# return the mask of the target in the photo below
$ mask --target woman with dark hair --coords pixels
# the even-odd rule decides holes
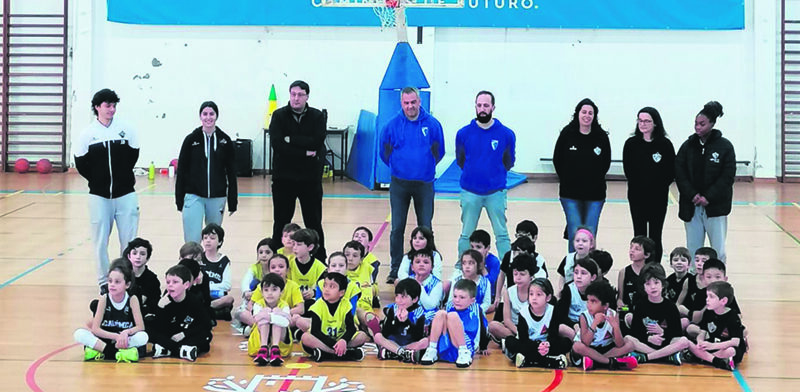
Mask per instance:
[[[736,169],[736,161],[734,148],[728,139],[724,138],[719,130],[713,128],[718,117],[723,115],[722,106],[719,102],[709,101],[695,117],[695,132],[681,146],[676,157],[675,178],[680,193],[679,206],[679,218],[685,222],[687,245],[691,255],[704,244],[707,233],[712,248],[716,249],[720,260],[726,261],[725,244],[727,229],[727,216],[731,211],[733,187]]]
[[[625,143],[623,151],[623,164],[624,172],[628,182],[628,198],[633,226],[634,236],[644,235],[648,237],[656,243],[655,254],[659,260],[663,253],[662,236],[663,225],[667,211],[669,188],[675,177],[675,153],[673,145],[666,135],[661,116],[655,108],[645,107],[638,112],[637,123],[634,133]]]
[[[201,126],[193,130],[184,140],[179,155],[175,185],[175,199],[178,211],[182,212],[184,242],[194,241],[201,244],[203,226],[214,223],[221,225],[227,197],[228,209],[232,215],[237,209],[238,200],[237,179],[235,165],[235,147],[232,139],[216,125],[219,112],[216,104],[212,100],[201,103],[200,112]]]
[[[602,129],[597,119],[598,109],[594,102],[586,97],[576,105],[572,120],[562,130],[556,143],[553,155],[553,162],[560,182],[559,197],[566,217],[569,252],[574,252],[573,239],[576,229],[580,226],[586,226],[596,235],[600,215],[606,196],[606,185],[605,176],[610,167],[611,157],[611,149],[607,132]]]

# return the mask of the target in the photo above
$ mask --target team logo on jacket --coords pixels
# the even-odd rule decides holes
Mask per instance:
[[[595,154],[599,156],[600,155],[602,151],[600,147],[595,147],[593,150]]]
[[[499,144],[499,141],[497,140],[492,140],[491,143],[492,150],[496,150]]]
[[[225,139],[223,139],[218,142],[221,144],[226,144],[227,142],[227,140]]]
[[[572,151],[577,151],[577,149],[574,145],[570,147],[569,150]]]
[[[653,154],[652,157],[655,163],[659,163],[661,161],[662,157],[660,153],[658,152],[657,152]]]
[[[421,131],[424,137],[427,137],[428,133],[428,127],[423,127],[422,126]]]
[[[199,144],[199,142],[195,141],[192,143],[192,146],[198,146]]]
[[[119,134],[120,138],[124,138],[123,139],[125,138],[125,134],[124,130],[122,131],[120,131]]]
[[[713,322],[709,322],[711,323],[708,323],[708,332],[710,333],[714,333],[716,331],[717,327]]]
[[[713,152],[711,155],[710,161],[715,163],[719,163],[719,153],[717,152]]]

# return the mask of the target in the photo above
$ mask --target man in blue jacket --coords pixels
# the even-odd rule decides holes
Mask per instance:
[[[476,228],[482,209],[485,208],[493,229],[499,258],[510,250],[510,241],[507,228],[506,209],[507,205],[506,184],[507,173],[515,163],[515,133],[492,117],[495,106],[495,97],[490,91],[480,91],[476,97],[476,118],[458,131],[456,138],[456,162],[462,169],[460,181],[461,190],[460,195],[462,230],[458,243],[459,254],[470,248],[469,237]]]
[[[445,153],[442,127],[438,120],[421,108],[419,92],[415,87],[406,87],[401,92],[401,101],[402,113],[398,113],[381,131],[380,142],[380,157],[390,168],[391,179],[390,194],[391,217],[392,227],[390,241],[391,267],[387,282],[391,284],[396,280],[399,266],[402,260],[404,247],[404,236],[409,206],[413,197],[417,221],[417,225],[431,228],[434,204],[434,189],[435,167]]]

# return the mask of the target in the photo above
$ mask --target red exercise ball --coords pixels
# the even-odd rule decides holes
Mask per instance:
[[[15,172],[20,173],[25,173],[29,170],[30,166],[30,164],[28,160],[24,158],[20,158],[15,161]]]
[[[42,158],[38,161],[36,165],[38,173],[45,174],[52,172],[52,163],[47,159]]]

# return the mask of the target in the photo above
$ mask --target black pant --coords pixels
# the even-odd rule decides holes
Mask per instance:
[[[326,261],[327,255],[324,244],[324,235],[322,227],[322,200],[323,192],[321,178],[316,180],[305,180],[273,179],[272,184],[273,216],[274,221],[271,247],[275,250],[282,247],[281,240],[283,227],[292,221],[295,210],[296,200],[299,200],[305,227],[316,231],[319,236],[318,248],[313,252],[313,256],[322,261]]]
[[[666,196],[652,197],[629,197],[629,204],[633,224],[634,236],[643,235],[648,237],[654,241],[656,246],[653,257],[654,260],[660,260],[663,253],[662,235],[663,227],[667,210],[667,201]]]
[[[171,337],[161,333],[162,332],[153,332],[150,337],[150,341],[155,344],[158,344],[170,351],[171,355],[176,357],[179,355],[181,346],[185,345],[188,346],[193,346],[197,347],[197,355],[210,351],[210,342],[212,338],[211,334],[205,336],[201,335],[197,336],[185,337],[182,341],[178,342],[173,341]]]

